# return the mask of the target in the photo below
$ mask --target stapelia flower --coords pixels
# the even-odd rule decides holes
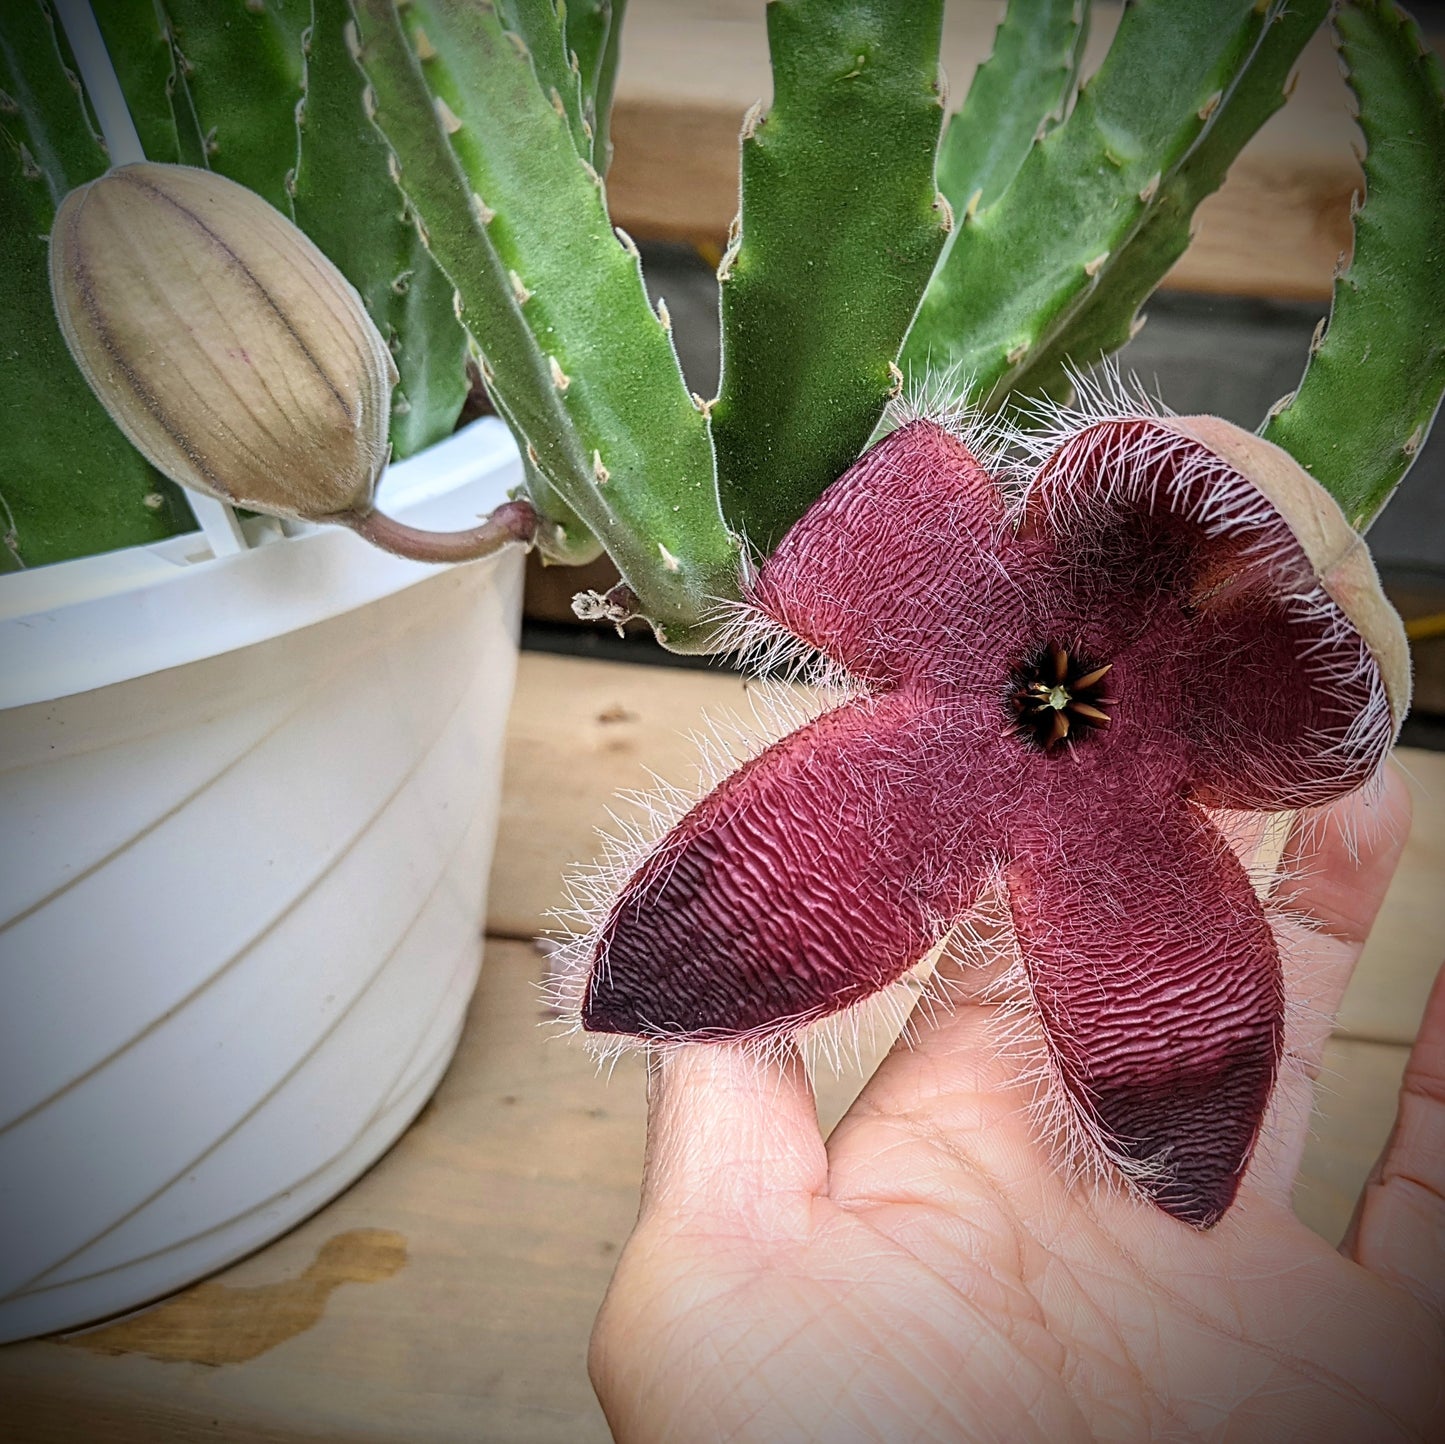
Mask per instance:
[[[594,939],[581,1017],[584,1028],[660,1041],[774,1037],[853,1005],[904,974],[993,882],[1003,881],[1029,995],[1075,1129],[1169,1214],[1206,1228],[1231,1204],[1256,1138],[1281,1056],[1283,1003],[1279,950],[1264,905],[1206,809],[1281,810],[1318,806],[1366,783],[1385,759],[1409,698],[1405,641],[1364,547],[1331,499],[1283,452],[1215,418],[1124,416],[1067,430],[1012,494],[947,428],[923,418],[895,430],[834,484],[789,533],[750,586],[753,607],[845,669],[857,693],[756,756],[693,807],[630,876]]]

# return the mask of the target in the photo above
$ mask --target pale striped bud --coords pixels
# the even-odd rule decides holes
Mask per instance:
[[[51,285],[60,326],[81,371],[123,432],[158,469],[184,485],[258,511],[314,519],[367,511],[388,455],[389,400],[397,375],[391,354],[351,284],[299,229],[257,194],[215,173],[191,167],[144,163],[119,167],[68,195],[56,215],[50,246]]]

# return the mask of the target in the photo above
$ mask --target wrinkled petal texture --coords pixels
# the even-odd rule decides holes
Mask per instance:
[[[872,449],[811,507],[752,581],[750,601],[760,614],[825,654],[859,685],[859,696],[770,747],[694,806],[628,880],[595,940],[582,1020],[586,1029],[671,1041],[774,1036],[850,1006],[903,974],[997,876],[1005,879],[1025,973],[1072,1129],[1166,1210],[1198,1227],[1213,1224],[1233,1200],[1260,1125],[1278,1064],[1283,1006],[1276,942],[1249,880],[1199,805],[1270,810],[1328,802],[1371,777],[1393,742],[1394,724],[1371,650],[1321,585],[1289,523],[1255,485],[1191,435],[1155,417],[1099,422],[1068,434],[1019,489],[1009,492],[942,426],[912,421]],[[1106,721],[1079,722],[1053,747],[1020,721],[1020,687],[1062,650],[1078,673],[1107,665]]]
[[[844,666],[858,681],[875,688],[895,687],[908,678],[937,674],[939,656],[987,644],[991,609],[987,603],[999,578],[997,546],[1005,515],[999,486],[956,437],[938,427],[916,422],[889,435],[834,484],[788,533],[754,582],[751,600],[758,610]]]
[[[1214,825],[1192,808],[1141,809],[1103,830],[1087,815],[1060,818],[1020,840],[1020,854],[1006,874],[1015,932],[1054,1072],[1072,1105],[1065,1130],[1095,1145],[1165,1210],[1199,1227],[1214,1224],[1232,1201],[1249,1158],[1274,1078],[1282,1041],[1283,993],[1275,938],[1243,868]]]
[[[1323,588],[1289,522],[1247,478],[1198,443],[1159,421],[1148,418],[1099,424],[1079,432],[1052,455],[1036,475],[1025,507],[1029,523],[1055,537],[1093,587],[1115,572],[1128,588],[1156,584],[1176,604],[1168,621],[1178,699],[1171,722],[1187,745],[1192,796],[1208,805],[1243,810],[1279,810],[1324,805],[1373,777],[1393,743],[1395,729],[1378,666],[1361,635]]]
[[[628,884],[604,928],[582,1012],[588,1029],[653,1037],[699,1039],[776,1034],[855,1004],[897,978],[922,956],[951,919],[973,904],[979,889],[984,849],[979,836],[926,846],[936,829],[926,792],[908,786],[899,769],[916,768],[921,751],[916,709],[891,696],[874,703],[840,708],[821,717],[753,759],[695,806]]]

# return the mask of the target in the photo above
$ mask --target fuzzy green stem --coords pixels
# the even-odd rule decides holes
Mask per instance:
[[[539,91],[564,118],[579,156],[591,163],[593,159],[593,135],[591,123],[585,119],[583,80],[579,69],[572,69],[563,27],[563,19],[555,0],[494,0],[502,21],[530,62]]]
[[[365,80],[345,43],[351,10],[346,0],[311,0],[312,22],[305,47],[304,99],[294,112],[299,149],[289,194],[293,217],[354,285],[391,351],[400,377],[393,395],[390,431],[394,459],[404,458],[451,434],[467,394],[467,335],[455,316],[452,285],[427,252],[391,175],[389,149],[368,118],[364,104]]]
[[[948,207],[934,185],[934,160],[943,114],[938,69],[942,0],[774,0],[767,12],[775,87],[772,108],[746,122],[742,142],[740,232],[721,263],[722,380],[711,414],[723,503],[729,522],[765,552],[860,452],[898,386],[897,355],[950,227]]]
[[[1089,26],[1089,0],[1010,0],[989,58],[978,68],[961,108],[948,123],[938,157],[938,184],[957,214],[993,203],[1005,191],[1037,138],[1063,119],[1074,91]]]
[[[1269,12],[1251,0],[1139,0],[1125,10],[1105,63],[1082,87],[1067,119],[1036,141],[1010,184],[993,205],[965,214],[947,257],[934,276],[904,351],[915,373],[952,366],[977,397],[999,405],[1033,359],[1051,345],[1084,307],[1100,279],[1144,223],[1162,186],[1177,172],[1253,54],[1269,21]]]
[[[205,143],[205,164],[255,191],[284,213],[289,209],[288,179],[297,162],[297,136],[294,110],[303,93],[302,33],[311,22],[311,0],[269,0],[263,5],[250,5],[241,0],[161,0],[170,27],[188,100]]]
[[[739,544],[723,522],[706,422],[684,388],[665,310],[653,311],[643,287],[635,247],[612,232],[597,170],[578,153],[565,116],[540,89],[528,49],[508,34],[497,11],[456,0],[413,0],[401,16],[386,0],[354,0],[359,32],[358,58],[374,89],[374,118],[396,155],[398,181],[416,213],[432,254],[456,287],[460,318],[477,343],[484,382],[535,469],[607,548],[663,640],[680,651],[712,646],[709,618],[719,598],[736,596],[740,587]]]
[[[1330,0],[1295,0],[1274,15],[1246,68],[1215,109],[1207,127],[1173,175],[1162,180],[1137,231],[1103,267],[1083,303],[1048,345],[1034,350],[1011,380],[1012,400],[1042,395],[1064,400],[1072,390],[1074,376],[1125,345],[1143,324],[1139,311],[1189,245],[1195,208],[1219,187],[1238,154],[1268,118],[1286,102],[1289,76],[1308,41],[1325,19]]]

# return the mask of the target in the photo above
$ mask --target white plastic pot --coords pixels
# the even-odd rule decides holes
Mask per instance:
[[[428,1098],[453,1053],[479,966],[486,880],[497,814],[504,724],[514,677],[522,560],[516,551],[458,568],[426,567],[381,554],[341,529],[281,528],[263,520],[254,549],[218,559],[198,536],[0,578],[0,1328],[0,1342],[72,1326],[132,1307],[186,1284],[277,1236],[344,1188],[392,1143]],[[487,419],[387,473],[383,505],[415,526],[449,529],[472,525],[521,480],[519,458],[504,426]]]

